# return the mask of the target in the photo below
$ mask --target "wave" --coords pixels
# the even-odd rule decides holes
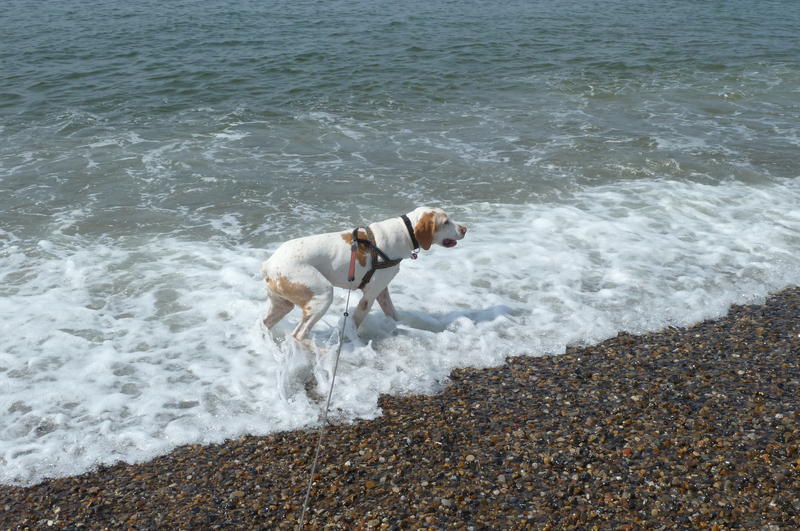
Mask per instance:
[[[302,349],[284,337],[299,316],[292,314],[270,336],[260,326],[266,304],[258,265],[279,242],[267,219],[259,233],[272,235],[265,249],[233,241],[243,232],[238,216],[206,212],[202,239],[187,226],[165,235],[151,234],[114,238],[58,229],[41,241],[18,237],[10,231],[0,233],[0,405],[0,483],[30,484],[52,476],[75,475],[105,462],[146,460],[182,444],[215,442],[245,434],[262,434],[318,424],[323,404],[303,388],[306,381],[324,391],[330,379],[331,352],[337,344],[345,293],[339,292],[331,310],[314,330],[315,352]],[[370,313],[359,336],[348,328],[332,403],[334,415],[343,421],[379,416],[378,397],[381,393],[437,392],[455,367],[500,365],[508,355],[560,353],[570,344],[594,343],[622,331],[637,332],[684,325],[723,314],[731,304],[757,301],[771,291],[800,282],[800,179],[784,179],[749,185],[738,182],[710,184],[664,180],[643,180],[587,187],[553,201],[518,205],[473,202],[447,208],[471,230],[457,249],[437,249],[403,265],[391,288],[401,321],[394,323],[377,312]],[[70,216],[87,217],[86,209],[64,212],[54,224],[69,226]],[[320,218],[310,217],[306,229],[313,233],[325,229]]]

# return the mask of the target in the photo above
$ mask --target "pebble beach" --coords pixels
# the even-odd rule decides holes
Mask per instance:
[[[499,368],[455,370],[441,394],[381,398],[382,416],[373,420],[327,427],[304,526],[309,529],[798,529],[800,523],[800,288],[791,288],[770,296],[763,304],[732,307],[724,318],[637,336],[622,333],[597,345],[571,347],[561,356],[516,356]],[[52,479],[27,488],[0,486],[0,529],[62,528],[207,529],[296,528],[319,431],[292,431],[261,437],[246,437],[211,446],[188,445],[146,463],[105,467],[80,476]]]

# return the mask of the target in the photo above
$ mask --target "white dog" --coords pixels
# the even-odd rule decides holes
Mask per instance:
[[[375,223],[352,231],[336,232],[299,238],[283,243],[263,265],[262,270],[267,286],[270,308],[263,322],[267,328],[272,328],[297,305],[304,313],[292,336],[300,341],[306,338],[312,328],[327,311],[333,299],[333,287],[360,289],[364,292],[353,316],[356,327],[360,325],[376,299],[385,314],[396,321],[397,316],[388,291],[388,284],[399,271],[399,262],[406,257],[415,258],[419,247],[427,251],[433,243],[447,247],[454,247],[466,234],[468,228],[450,221],[446,213],[439,208],[421,207],[405,215]]]

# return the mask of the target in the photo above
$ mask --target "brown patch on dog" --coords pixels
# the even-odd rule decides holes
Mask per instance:
[[[367,258],[370,253],[369,249],[366,244],[358,243],[358,250],[356,254],[359,263],[362,267],[366,267],[367,262]],[[353,238],[352,233],[341,234],[341,238],[349,245],[347,246],[352,246]],[[367,239],[366,231],[359,231],[358,234],[359,239]]]
[[[300,307],[305,309],[308,304],[315,295],[310,288],[302,284],[293,282],[282,276],[278,276],[276,279],[268,278],[266,281],[270,290],[274,293]]]
[[[433,242],[433,239],[436,228],[436,213],[432,212],[428,212],[420,218],[414,228],[414,233],[421,248],[425,250],[429,250]]]
[[[448,216],[445,214],[439,212],[437,213],[436,214],[435,223],[435,227],[443,227],[448,221]]]

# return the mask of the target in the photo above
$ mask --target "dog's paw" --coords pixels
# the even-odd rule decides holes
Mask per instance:
[[[317,381],[313,374],[310,374],[310,378],[307,379],[304,384],[304,388],[308,397],[313,401],[317,402],[321,402],[325,400],[325,396],[319,392]]]

